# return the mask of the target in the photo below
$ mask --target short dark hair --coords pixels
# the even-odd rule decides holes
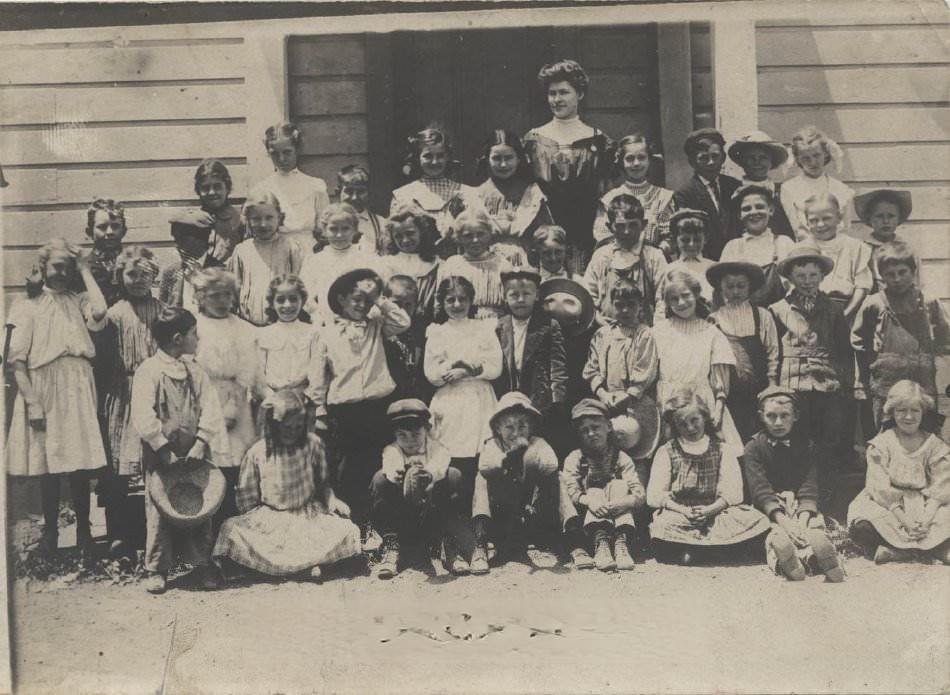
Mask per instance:
[[[634,219],[645,220],[645,214],[643,206],[637,197],[629,194],[621,194],[614,197],[610,202],[607,208],[608,223],[612,224],[616,222],[621,212],[624,219]]]
[[[165,307],[159,314],[151,326],[151,333],[158,346],[163,349],[170,344],[175,335],[179,334],[184,335],[195,326],[197,322],[195,316],[189,311],[180,307]]]

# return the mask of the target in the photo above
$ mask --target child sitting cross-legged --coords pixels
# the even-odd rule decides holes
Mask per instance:
[[[360,554],[360,530],[349,518],[350,508],[336,497],[330,483],[330,476],[323,443],[317,435],[308,432],[306,403],[301,395],[292,389],[285,389],[268,396],[261,404],[260,414],[264,436],[247,451],[242,462],[236,498],[239,515],[227,519],[221,527],[212,555],[220,566],[225,557],[238,564],[268,575],[283,576],[306,573],[313,579],[321,579],[322,567]]]
[[[616,444],[607,406],[596,399],[584,399],[573,408],[571,416],[579,437],[580,447],[567,456],[561,475],[568,495],[579,515],[583,515],[583,531],[593,539],[594,557],[592,562],[582,535],[575,534],[571,555],[576,569],[588,569],[593,564],[601,571],[634,569],[635,564],[629,550],[630,544],[634,539],[634,512],[645,506],[645,491],[632,461]],[[571,526],[578,527],[580,523],[572,523],[565,531],[570,534]]]
[[[558,475],[558,459],[552,448],[540,436],[541,414],[521,392],[512,392],[502,396],[489,422],[493,436],[485,444],[479,456],[472,511],[476,540],[471,562],[471,573],[484,574],[489,571],[487,549],[490,522],[494,527],[494,538],[501,554],[513,558],[524,553],[526,549],[524,534],[525,525],[535,518],[548,530],[562,531],[577,513]]]
[[[758,395],[758,413],[763,427],[745,446],[742,463],[754,505],[770,518],[772,529],[766,539],[766,553],[769,565],[776,574],[795,581],[805,579],[806,572],[823,573],[831,583],[843,581],[845,575],[836,551],[826,534],[824,520],[818,508],[817,458],[821,453],[803,429],[796,426],[797,416],[796,395],[792,390],[771,385]]]
[[[383,538],[381,559],[375,570],[377,578],[390,579],[398,573],[400,547],[403,541],[421,532],[433,548],[444,548],[444,568],[454,574],[468,574],[469,565],[458,553],[458,535],[466,533],[467,523],[462,522],[463,506],[460,494],[462,476],[459,470],[450,466],[451,454],[431,433],[430,412],[422,400],[404,399],[395,402],[388,408],[387,413],[396,440],[384,449],[382,469],[376,472],[371,483],[373,527]]]
[[[738,459],[743,450],[719,439],[713,426],[709,407],[701,396],[687,387],[676,391],[664,402],[663,415],[673,437],[658,450],[653,462],[647,493],[647,504],[656,510],[650,529],[658,561],[687,564],[736,549],[739,544],[759,538],[769,530],[768,518],[743,502],[743,485]]]

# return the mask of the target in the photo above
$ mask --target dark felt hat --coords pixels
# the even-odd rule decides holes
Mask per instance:
[[[890,202],[898,206],[900,219],[898,224],[905,222],[910,216],[912,209],[912,195],[910,191],[889,189],[877,189],[854,197],[854,205],[857,216],[861,221],[870,226],[870,215],[876,203],[882,201]]]
[[[769,398],[776,397],[787,397],[793,402],[797,404],[797,396],[795,392],[785,387],[774,385],[770,385],[759,393],[757,396],[757,401],[760,407],[763,402]]]
[[[713,128],[702,128],[689,132],[685,139],[683,147],[685,154],[689,157],[691,153],[698,148],[698,142],[702,140],[709,140],[717,144],[722,148],[725,148],[725,140],[722,134],[717,130]]]
[[[706,279],[712,287],[717,288],[724,275],[731,274],[739,274],[744,275],[749,279],[750,285],[750,291],[754,291],[761,287],[765,284],[765,275],[761,268],[757,265],[745,262],[734,261],[732,262],[718,262],[709,267],[706,272]]]
[[[375,281],[379,290],[382,290],[383,283],[381,278],[374,270],[367,268],[358,268],[342,274],[334,280],[329,289],[327,299],[329,308],[336,314],[342,317],[342,308],[337,297],[343,293],[342,288],[346,286],[352,286],[359,282],[367,279],[371,279]]]

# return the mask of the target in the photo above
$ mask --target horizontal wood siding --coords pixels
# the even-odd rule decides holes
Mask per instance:
[[[248,187],[244,39],[237,35],[230,37],[93,41],[46,44],[26,42],[0,49],[0,145],[4,175],[11,185],[2,191],[3,273],[7,307],[22,290],[22,282],[43,243],[57,236],[84,243],[85,209],[94,197],[109,197],[126,203],[129,231],[125,241],[152,247],[163,264],[176,259],[170,237],[168,219],[174,212],[197,203],[193,187],[194,168],[205,157],[218,157],[227,163],[234,183],[233,202],[240,204]]]
[[[859,193],[883,187],[907,189],[913,193],[913,218],[902,227],[923,258],[922,276],[929,289],[950,302],[950,126],[950,24],[930,24],[909,17],[900,23],[881,23],[870,18],[866,24],[820,23],[758,23],[756,33],[760,127],[785,143],[802,126],[815,125],[839,142],[846,156],[839,176]],[[852,233],[864,238],[869,230],[859,222]]]
[[[288,45],[288,62],[290,109],[291,117],[304,132],[302,154],[299,163],[301,170],[325,180],[332,193],[335,188],[337,171],[350,163],[367,166],[369,147],[367,118],[366,61],[365,38],[361,35],[290,37]]]

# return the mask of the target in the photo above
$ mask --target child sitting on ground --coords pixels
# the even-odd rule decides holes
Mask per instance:
[[[40,551],[51,556],[57,550],[61,475],[68,477],[75,515],[77,544],[89,561],[94,548],[90,526],[89,472],[104,467],[107,463],[98,421],[96,395],[92,363],[95,353],[89,330],[100,330],[107,313],[106,302],[79,249],[62,239],[53,239],[40,249],[36,268],[28,283],[28,295],[13,306],[6,321],[13,327],[8,356],[17,388],[9,432],[5,447],[6,473],[13,476],[39,476],[44,522]],[[85,284],[86,292],[73,291],[81,282]]]
[[[766,539],[766,554],[770,568],[778,575],[794,581],[803,580],[807,572],[823,573],[831,583],[843,581],[845,575],[836,551],[825,531],[824,519],[818,507],[817,457],[821,454],[801,427],[795,427],[797,417],[796,394],[791,390],[773,385],[758,394],[758,413],[763,427],[745,446],[742,464],[753,504],[772,521],[772,529]]]
[[[882,423],[883,405],[892,386],[899,381],[906,379],[919,383],[931,398],[937,397],[935,357],[950,354],[950,320],[940,300],[925,295],[915,283],[918,267],[913,250],[904,242],[892,241],[878,247],[875,257],[884,286],[865,301],[855,321],[851,336],[851,343],[857,354],[863,382],[869,390],[875,426],[880,429]],[[925,422],[925,429],[933,430],[932,423]]]
[[[735,555],[736,546],[763,536],[769,529],[768,518],[743,502],[743,484],[738,460],[742,450],[718,439],[706,400],[688,388],[676,391],[664,402],[663,416],[673,438],[658,450],[653,462],[647,493],[647,504],[656,510],[650,531],[658,561],[688,564],[719,554]]]
[[[577,513],[558,474],[558,460],[554,451],[540,435],[541,414],[521,392],[510,392],[500,399],[489,421],[492,435],[480,452],[472,507],[475,535],[475,547],[471,562],[471,573],[484,574],[489,571],[487,549],[488,537],[492,535],[500,555],[511,559],[526,552],[525,526],[535,520],[545,529],[559,534]]]
[[[454,574],[468,574],[469,565],[458,553],[458,536],[465,533],[468,519],[464,517],[460,498],[461,472],[450,466],[451,454],[431,433],[430,412],[423,402],[416,399],[405,399],[394,402],[386,411],[396,440],[383,450],[382,469],[376,472],[371,483],[373,528],[382,536],[381,560],[375,569],[377,578],[390,579],[398,573],[400,547],[413,536],[421,532],[426,541],[444,550],[445,569]]]
[[[237,246],[228,262],[227,270],[234,274],[238,288],[237,314],[257,326],[266,326],[268,322],[266,315],[266,299],[271,281],[280,275],[297,274],[300,270],[303,256],[300,247],[278,231],[283,219],[283,213],[278,199],[268,192],[258,196],[251,196],[245,202],[242,213],[251,236]]]
[[[950,566],[950,448],[935,435],[922,430],[920,426],[925,414],[934,409],[934,401],[918,383],[903,379],[890,388],[883,410],[885,417],[894,419],[895,427],[879,434],[868,444],[866,487],[851,504],[848,511],[849,532],[852,538],[879,564],[894,561],[907,561],[922,552]]]
[[[646,243],[641,234],[646,223],[642,204],[634,195],[621,194],[614,197],[607,207],[607,226],[614,238],[598,248],[594,253],[584,275],[583,283],[593,299],[601,324],[613,318],[610,297],[610,289],[621,277],[630,281],[638,288],[644,300],[644,322],[648,325],[653,325],[654,308],[657,286],[667,267],[666,259],[662,251]]]
[[[739,188],[733,196],[733,205],[737,210],[741,236],[727,242],[721,256],[721,261],[751,263],[758,266],[763,272],[764,282],[750,297],[750,301],[757,306],[766,307],[782,298],[786,292],[781,277],[777,270],[777,263],[789,253],[795,242],[788,236],[774,234],[769,227],[774,209],[773,195],[770,190],[758,185],[752,184]]]
[[[301,396],[293,390],[281,390],[267,397],[261,404],[261,414],[263,437],[248,450],[241,465],[236,499],[238,514],[224,521],[211,554],[220,567],[224,558],[266,575],[283,576],[305,573],[312,579],[321,580],[322,567],[359,555],[361,551],[359,528],[349,520],[350,511],[347,505],[336,497],[333,491],[323,443],[319,437],[308,431],[306,405]]]
[[[780,349],[775,322],[769,310],[752,304],[749,298],[765,284],[765,278],[758,265],[741,262],[719,262],[707,270],[707,278],[722,298],[723,304],[710,315],[710,320],[716,324],[729,341],[736,359],[735,370],[731,376],[726,406],[733,418],[742,441],[747,442],[760,428],[755,403],[756,395],[767,386],[778,384]]]
[[[635,539],[634,513],[645,506],[646,494],[633,462],[614,442],[609,410],[605,404],[595,399],[584,399],[572,409],[571,417],[579,437],[580,447],[567,456],[561,475],[566,491],[578,514],[577,522],[583,515],[583,531],[590,537],[594,550],[593,564],[601,571],[634,569],[635,564],[630,552],[630,545]],[[591,565],[591,558],[582,537],[574,542],[571,553],[575,569],[588,569]]]
[[[209,256],[212,265],[224,265],[230,257],[237,245],[243,240],[246,228],[237,209],[229,204],[229,197],[232,191],[232,180],[226,166],[218,159],[206,159],[199,164],[194,177],[194,189],[202,205],[198,208],[187,208],[171,219],[172,226],[191,227],[211,230],[209,245]]]
[[[146,477],[145,511],[146,519],[145,569],[149,574],[145,589],[152,594],[165,592],[167,574],[178,559],[195,566],[201,586],[206,589],[218,588],[218,572],[210,565],[213,536],[211,517],[188,529],[173,526],[160,512],[149,491],[155,483],[151,474],[159,467],[185,465],[188,460],[212,460],[212,453],[227,450],[226,430],[218,398],[213,385],[204,370],[191,359],[198,347],[196,319],[189,311],[179,308],[165,308],[152,324],[152,335],[158,347],[157,352],[140,364],[133,378],[131,405],[131,424],[141,441],[143,467]]]
[[[668,264],[657,289],[654,316],[654,323],[662,323],[666,318],[666,306],[663,300],[665,286],[662,280],[672,269],[690,273],[700,283],[701,294],[707,305],[712,306],[714,291],[706,279],[706,272],[715,262],[703,257],[703,248],[705,244],[708,216],[700,210],[683,209],[675,212],[670,219],[670,231],[679,257]]]

